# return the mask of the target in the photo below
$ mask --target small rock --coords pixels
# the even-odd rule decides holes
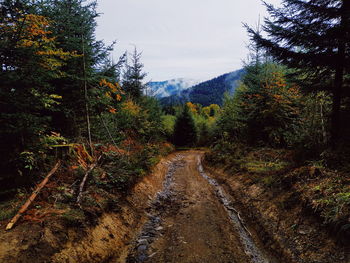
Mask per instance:
[[[140,245],[148,245],[148,240],[144,239],[140,239],[136,242]]]
[[[139,262],[143,262],[147,260],[148,258],[148,256],[144,254],[140,254],[139,256],[138,254],[138,260]]]
[[[138,245],[137,251],[139,252],[143,252],[147,250],[147,245],[140,245],[139,247]]]

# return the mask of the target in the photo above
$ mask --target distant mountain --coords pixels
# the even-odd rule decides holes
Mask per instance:
[[[154,96],[158,98],[161,98],[179,94],[184,90],[185,90],[201,82],[196,80],[191,79],[179,78],[180,79],[175,79],[159,82],[152,82],[148,83],[148,87],[147,91],[148,95]]]
[[[245,72],[244,69],[241,69],[236,71],[225,74],[215,78],[208,81],[203,82],[192,87],[184,90],[177,94],[172,95],[167,97],[161,98],[161,103],[167,105],[172,105],[181,104],[185,102],[190,101],[193,103],[199,103],[205,106],[212,104],[217,104],[221,105],[223,101],[223,96],[226,91],[232,94],[237,86],[238,82],[242,77]]]

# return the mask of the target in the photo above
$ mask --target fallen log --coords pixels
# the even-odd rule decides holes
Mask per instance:
[[[8,224],[6,227],[6,230],[8,230],[12,229],[14,225],[19,219],[26,211],[31,204],[35,199],[41,190],[47,183],[50,177],[56,172],[59,167],[61,163],[59,160],[54,167],[52,169],[46,176],[42,182],[38,185],[24,205],[22,206],[18,212],[12,219]]]
[[[92,164],[85,174],[79,188],[79,193],[77,199],[77,205],[78,203],[79,207],[81,207],[81,203],[83,192],[84,187],[87,180],[88,176],[91,172],[97,165],[102,156],[103,155],[101,155],[94,164]]]

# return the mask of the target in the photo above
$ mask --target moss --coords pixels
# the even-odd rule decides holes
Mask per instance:
[[[84,223],[85,219],[85,215],[83,211],[79,209],[70,209],[61,216],[67,226],[79,226]]]

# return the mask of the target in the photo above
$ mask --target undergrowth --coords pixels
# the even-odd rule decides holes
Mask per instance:
[[[77,203],[77,196],[79,192],[79,186],[92,160],[92,159],[85,147],[75,146],[75,150],[67,151],[66,160],[60,170],[55,174],[41,191],[34,202],[27,211],[25,216],[21,217],[21,221],[38,222],[42,222],[53,217],[60,218],[65,225],[74,227],[97,223],[96,219],[105,212],[119,212],[121,204],[127,195],[129,190],[144,176],[150,173],[152,167],[158,163],[161,157],[174,150],[170,144],[164,143],[157,144],[135,145],[128,145],[127,151],[110,145],[97,145],[95,149],[97,155],[103,155],[98,166],[89,174],[87,182],[84,188],[82,201],[79,207]],[[14,197],[0,203],[0,221],[9,220],[16,214],[21,206],[27,199],[32,191],[32,188],[25,191],[19,191]]]
[[[267,148],[251,148],[244,145],[225,142],[217,144],[206,156],[206,161],[213,166],[224,169],[229,174],[243,174],[262,186],[267,192],[271,192],[274,195],[289,193],[293,198],[293,204],[281,202],[281,208],[286,209],[295,205],[305,206],[313,211],[314,215],[320,218],[326,226],[330,226],[339,235],[350,235],[350,173],[344,168],[337,170],[334,169],[335,165],[329,165],[329,161],[321,158],[307,161],[303,163],[296,162],[297,157],[297,153],[290,150]]]

